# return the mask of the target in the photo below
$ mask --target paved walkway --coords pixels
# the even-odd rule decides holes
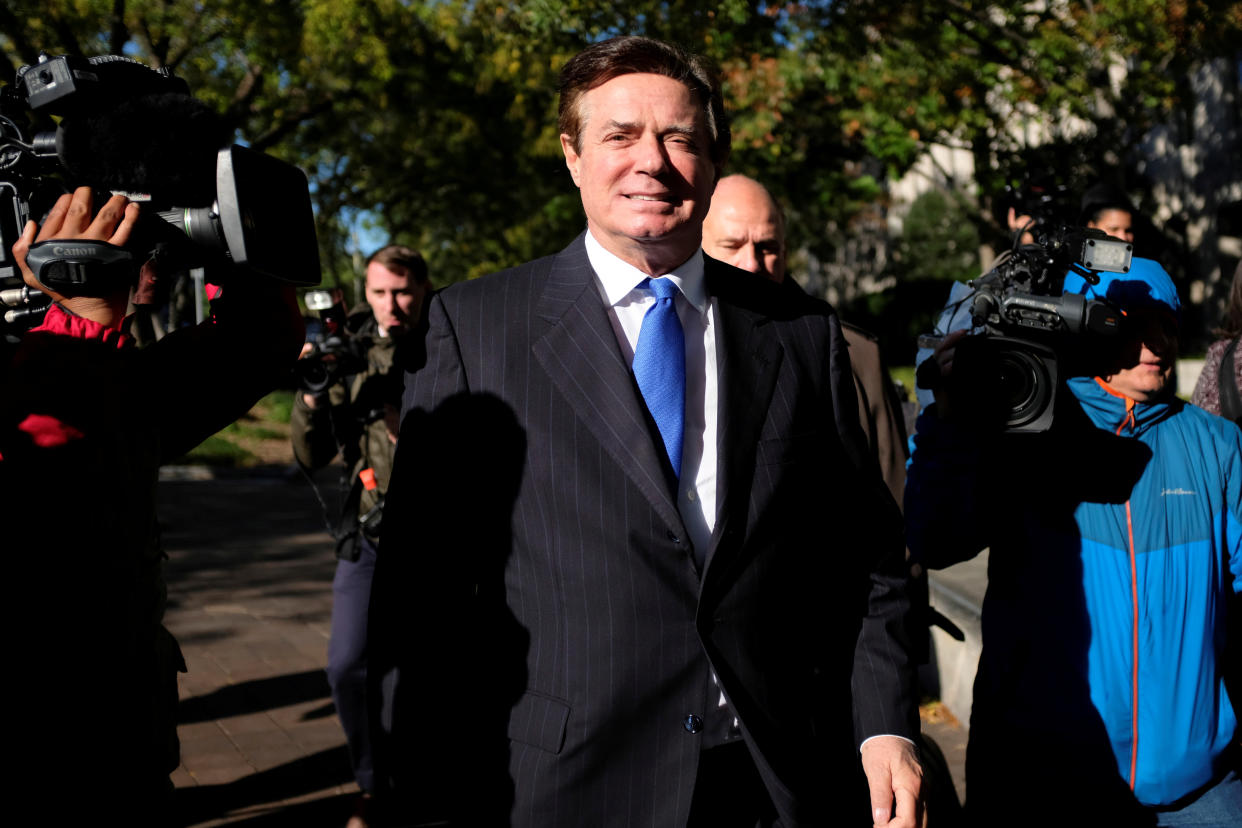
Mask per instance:
[[[275,472],[265,476],[215,480],[163,480],[160,489],[161,522],[168,553],[169,608],[166,624],[180,641],[189,671],[180,678],[179,734],[182,742],[182,765],[174,774],[176,808],[184,826],[342,826],[348,817],[356,790],[324,674],[335,558],[318,506],[304,478]]]
[[[189,672],[180,677],[179,732],[182,744],[182,766],[174,773],[176,807],[185,828],[241,824],[250,828],[340,828],[348,818],[356,790],[324,674],[335,560],[319,506],[303,476],[275,468],[253,477],[211,479],[188,469],[166,473],[160,488],[161,520],[168,554],[169,609],[166,622],[181,644]],[[944,751],[960,795],[966,731],[946,712],[933,710],[923,725]],[[331,468],[319,476],[325,493],[335,490]]]

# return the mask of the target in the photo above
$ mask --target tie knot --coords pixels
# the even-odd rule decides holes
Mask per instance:
[[[657,299],[673,298],[678,292],[677,286],[670,278],[664,277],[648,280],[648,285]]]

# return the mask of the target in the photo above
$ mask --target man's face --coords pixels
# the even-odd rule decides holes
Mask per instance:
[[[1124,323],[1122,352],[1118,364],[1124,366],[1103,379],[1114,389],[1139,402],[1151,402],[1171,391],[1170,384],[1178,353],[1177,323],[1167,314],[1152,309],[1128,312]]]
[[[1101,212],[1097,219],[1088,223],[1087,227],[1101,230],[1113,237],[1132,243],[1134,239],[1132,228],[1132,216],[1128,211],[1117,209],[1106,209]]]
[[[639,73],[623,75],[583,94],[579,100],[582,127],[579,138],[581,150],[576,150],[568,135],[561,136],[566,163],[580,192],[589,227],[597,240],[611,253],[644,270],[674,267],[690,256],[700,245],[702,221],[707,212],[717,173],[710,156],[711,139],[703,109],[687,85],[660,75]]]
[[[712,199],[711,208],[703,224],[703,250],[712,257],[777,282],[783,281],[785,273],[785,247],[780,219],[770,197],[760,185],[745,179],[730,177],[721,181]]]
[[[379,326],[387,330],[410,328],[421,309],[421,305],[427,288],[416,283],[407,275],[394,272],[375,261],[367,266],[366,277],[366,298]]]

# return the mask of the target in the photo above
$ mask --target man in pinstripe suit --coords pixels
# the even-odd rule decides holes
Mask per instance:
[[[864,457],[845,344],[831,308],[785,285],[755,281],[701,254],[701,226],[730,144],[717,78],[702,61],[658,40],[618,38],[586,48],[562,70],[560,125],[567,165],[582,197],[588,230],[557,255],[448,289],[434,298],[424,319],[425,351],[408,366],[402,428],[372,599],[374,670],[398,675],[386,722],[392,734],[375,759],[408,816],[429,824],[551,826],[915,824],[920,772],[909,738],[917,729],[902,623],[907,609],[900,518],[874,467]],[[671,301],[684,343],[658,359],[684,365],[684,413],[671,432],[636,372],[649,310]],[[677,288],[658,299],[663,279]]]

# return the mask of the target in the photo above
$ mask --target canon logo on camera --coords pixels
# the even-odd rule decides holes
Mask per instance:
[[[88,247],[70,247],[57,245],[52,248],[53,252],[56,256],[90,256],[95,252],[94,248]]]

